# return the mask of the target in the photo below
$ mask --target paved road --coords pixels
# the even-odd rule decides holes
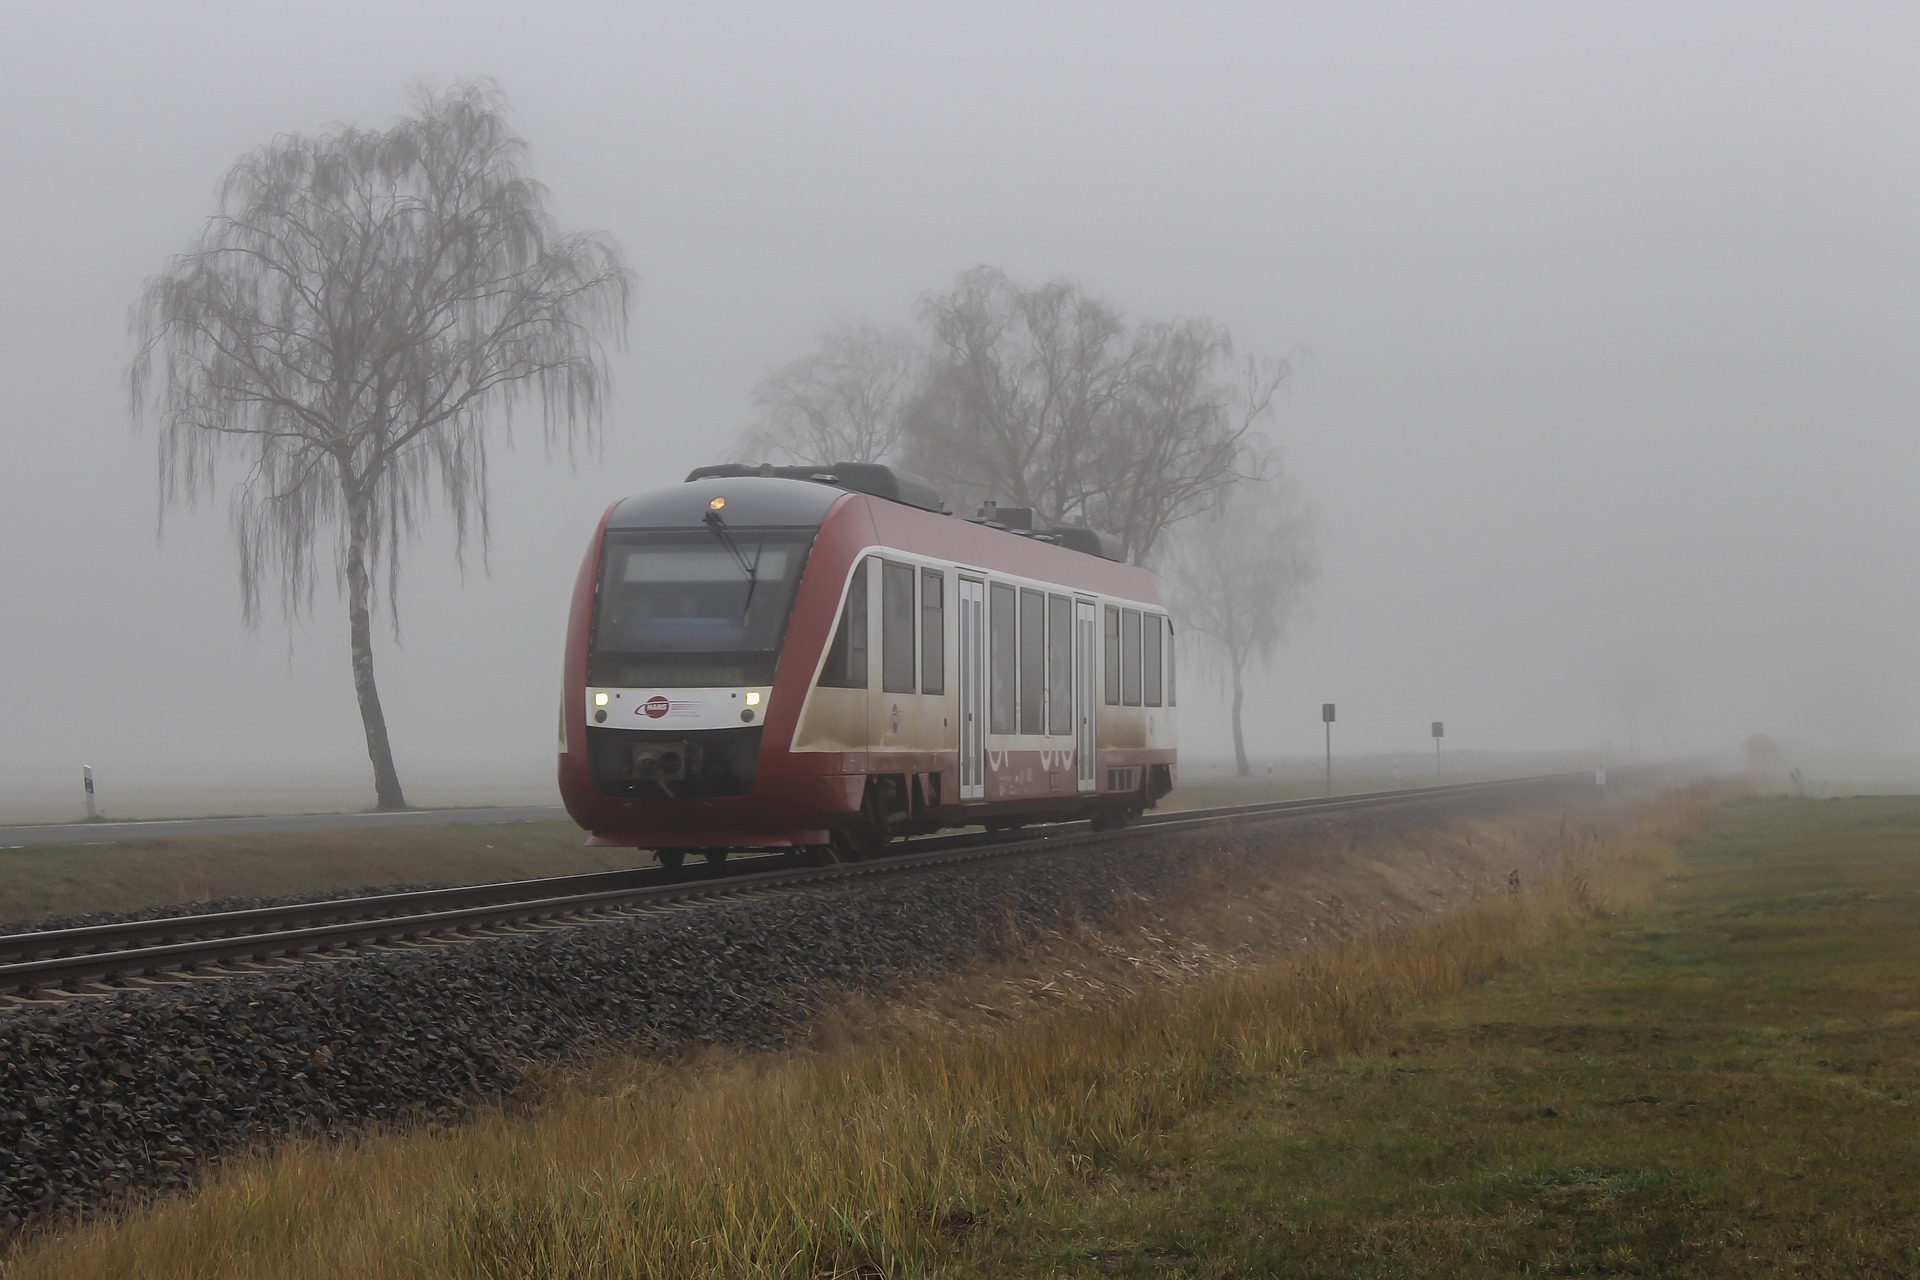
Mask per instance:
[[[520,823],[566,820],[568,815],[560,805],[423,810],[388,813],[325,814],[51,824],[35,826],[0,826],[0,849],[49,844],[109,842],[170,837],[299,832],[321,830]]]

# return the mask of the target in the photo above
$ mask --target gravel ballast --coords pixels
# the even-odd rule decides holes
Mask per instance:
[[[750,898],[447,946],[387,952],[170,987],[0,1011],[0,1232],[99,1209],[140,1193],[180,1187],[223,1156],[299,1132],[342,1134],[370,1124],[454,1117],[477,1101],[516,1089],[528,1064],[567,1061],[614,1046],[668,1053],[704,1043],[769,1048],[801,1034],[811,1016],[852,992],[883,992],[963,965],[1002,958],[1077,920],[1104,920],[1130,902],[1176,892],[1198,868],[1225,858],[1283,859],[1289,832],[1335,833],[1355,839],[1430,825],[1443,814],[1501,807],[1502,801],[1463,799],[1415,808],[1260,823],[986,864],[968,871],[889,877],[860,885]]]

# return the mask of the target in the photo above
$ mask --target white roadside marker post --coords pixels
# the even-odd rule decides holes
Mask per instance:
[[[92,766],[83,766],[83,784],[88,821],[98,821],[98,816],[96,808],[95,783]]]

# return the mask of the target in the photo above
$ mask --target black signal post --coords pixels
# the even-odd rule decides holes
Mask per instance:
[[[1331,768],[1331,726],[1335,719],[1335,703],[1323,703],[1322,714],[1326,737],[1326,793],[1329,797],[1333,794]]]

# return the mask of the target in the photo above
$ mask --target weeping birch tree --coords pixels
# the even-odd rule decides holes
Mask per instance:
[[[255,626],[270,595],[290,620],[310,609],[320,573],[330,568],[347,605],[352,674],[380,809],[406,807],[375,680],[370,622],[378,606],[394,610],[403,546],[434,513],[452,520],[456,551],[488,543],[489,435],[510,429],[516,407],[530,399],[549,449],[595,440],[607,385],[603,337],[622,342],[634,279],[607,235],[561,232],[546,209],[546,189],[526,174],[527,146],[506,123],[504,96],[492,83],[418,92],[411,112],[383,131],[341,125],[319,136],[283,135],[237,161],[218,188],[218,206],[193,246],[147,283],[131,312],[130,398],[136,421],[157,419],[161,508],[214,501],[224,480],[230,532],[237,551],[243,620]]]
[[[1237,773],[1244,778],[1251,773],[1243,732],[1244,679],[1250,666],[1269,670],[1294,618],[1304,610],[1306,593],[1318,576],[1311,517],[1285,478],[1264,482],[1243,481],[1223,491],[1208,510],[1179,528],[1161,561],[1161,577],[1170,590],[1170,608],[1205,665],[1211,665],[1231,690],[1231,721]]]

